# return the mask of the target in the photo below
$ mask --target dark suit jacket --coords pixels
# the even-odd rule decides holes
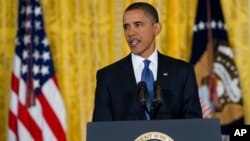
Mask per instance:
[[[132,64],[131,53],[128,56],[115,63],[97,71],[97,83],[95,99],[95,104],[93,116],[93,121],[110,121],[133,120],[146,120],[145,112],[139,101],[139,95],[136,86],[137,86]],[[163,103],[156,115],[156,119],[172,119],[195,118],[202,118],[202,114],[198,94],[198,90],[193,67],[189,63],[166,56],[158,52],[158,65],[157,80],[161,83],[163,90]],[[167,76],[162,74],[166,73]]]

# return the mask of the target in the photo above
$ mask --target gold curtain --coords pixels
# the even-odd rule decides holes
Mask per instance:
[[[136,0],[41,0],[44,14],[45,25],[45,29],[50,42],[50,47],[52,52],[55,69],[59,82],[59,84],[66,107],[67,113],[67,139],[70,141],[82,141],[86,140],[86,125],[92,118],[95,84],[95,74],[97,70],[123,57],[129,53],[129,49],[126,44],[123,33],[122,22],[122,17],[125,7]],[[163,29],[157,40],[157,48],[165,54],[188,61],[190,54],[190,50],[192,46],[192,28],[196,10],[197,0],[143,0],[150,3],[157,7],[163,25]],[[8,119],[8,102],[10,90],[10,83],[14,49],[15,38],[17,29],[17,16],[18,0],[0,0],[0,98],[0,140],[6,140],[6,135]],[[250,92],[247,88],[250,84],[250,60],[248,57],[250,53],[250,26],[249,22],[250,10],[250,3],[246,0],[239,1],[237,0],[223,0],[222,3],[229,32],[229,37],[236,54],[236,61],[239,68],[244,96],[244,99],[249,99]],[[249,111],[246,107],[245,112],[249,115]],[[248,108],[250,106],[248,101]]]
[[[239,70],[239,73],[241,82],[241,86],[243,94],[243,100],[244,110],[245,122],[246,124],[250,124],[250,88],[249,90],[250,82],[250,55],[249,57],[250,51],[250,1],[248,0],[240,0],[242,1],[236,0],[222,0],[223,11],[224,13],[225,21],[227,25],[229,40],[234,51],[236,64]]]

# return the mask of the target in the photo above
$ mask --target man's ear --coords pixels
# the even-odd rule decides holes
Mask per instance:
[[[162,26],[163,25],[159,22],[154,24],[155,35],[157,35],[161,32]]]

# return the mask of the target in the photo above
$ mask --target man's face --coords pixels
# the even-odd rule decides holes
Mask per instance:
[[[125,36],[128,44],[132,52],[133,53],[143,57],[143,58],[147,58],[152,54],[155,49],[155,36],[160,32],[161,28],[161,24],[159,23],[154,23],[152,22],[150,17],[145,15],[143,10],[139,9],[135,10],[133,10],[125,12],[123,18],[123,24]]]

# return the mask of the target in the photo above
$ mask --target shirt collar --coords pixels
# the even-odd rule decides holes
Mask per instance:
[[[131,53],[133,66],[137,67],[146,59],[144,58],[138,55]],[[158,61],[158,53],[156,49],[155,49],[153,53],[147,58],[147,60],[150,60],[153,65],[156,66],[157,69]]]

